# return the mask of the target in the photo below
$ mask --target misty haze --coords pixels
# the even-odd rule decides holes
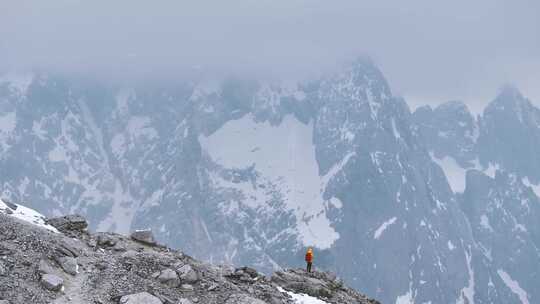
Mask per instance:
[[[455,1],[444,3],[416,0],[405,3],[354,1],[187,1],[151,3],[140,1],[0,1],[0,304],[27,303],[254,303],[390,303],[523,304],[540,303],[540,86],[540,1]]]

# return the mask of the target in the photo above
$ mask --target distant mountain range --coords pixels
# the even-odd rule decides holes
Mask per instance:
[[[540,291],[535,287],[540,280],[540,111],[515,88],[504,88],[477,118],[460,102],[452,101],[436,107],[420,107],[412,113],[404,100],[393,95],[383,75],[369,60],[359,59],[316,80],[290,84],[234,79],[219,81],[187,81],[172,85],[125,88],[44,74],[8,75],[0,78],[0,177],[2,198],[23,203],[49,216],[77,213],[85,214],[94,230],[126,233],[137,228],[152,228],[160,241],[208,261],[251,265],[266,273],[284,266],[302,266],[305,246],[315,246],[315,266],[335,271],[350,285],[385,303],[540,303]]]

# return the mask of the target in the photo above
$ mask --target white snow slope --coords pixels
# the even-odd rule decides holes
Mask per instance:
[[[296,227],[300,240],[307,246],[314,246],[320,248],[329,248],[340,235],[335,231],[326,215],[326,209],[329,204],[338,207],[342,205],[333,198],[328,202],[323,199],[324,188],[329,181],[319,175],[319,168],[315,156],[315,148],[313,142],[313,129],[312,124],[303,124],[291,115],[286,116],[280,125],[274,126],[267,122],[262,123],[254,121],[253,115],[247,115],[239,119],[227,122],[224,126],[208,137],[200,136],[199,140],[202,147],[214,162],[226,168],[244,169],[254,166],[254,170],[259,174],[258,181],[270,182],[280,194],[288,210],[292,210],[296,217]],[[268,193],[263,189],[258,189],[257,185],[249,183],[240,185],[224,181],[215,180],[216,183],[221,183],[221,187],[235,188],[243,192],[247,205],[253,208],[263,207],[267,203]]]
[[[0,199],[0,213],[9,215],[20,220],[22,220],[32,224],[51,231],[56,233],[60,233],[57,229],[52,226],[45,223],[45,217],[41,214],[34,210],[21,205],[13,204],[9,204],[16,206],[15,210],[6,203]]]

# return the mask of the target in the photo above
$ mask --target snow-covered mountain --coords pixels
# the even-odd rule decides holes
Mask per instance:
[[[540,112],[515,89],[505,88],[480,117],[473,117],[462,102],[450,102],[435,108],[422,107],[411,113],[405,101],[393,95],[382,73],[369,60],[358,60],[316,80],[296,84],[270,83],[238,79],[183,82],[173,85],[124,88],[42,74],[7,76],[0,79],[0,177],[3,198],[24,203],[48,216],[80,212],[89,219],[92,229],[124,232],[150,226],[160,241],[209,261],[253,265],[266,272],[283,266],[302,265],[305,246],[316,246],[316,266],[335,270],[351,285],[386,303],[540,303],[540,295],[534,288],[540,266],[536,228],[540,175]]]

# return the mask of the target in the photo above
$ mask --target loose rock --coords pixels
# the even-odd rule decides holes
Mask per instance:
[[[137,230],[131,234],[131,238],[136,241],[149,245],[156,245],[156,242],[154,238],[153,234],[151,230]]]
[[[198,281],[199,280],[197,272],[188,264],[187,264],[177,269],[178,274],[180,275],[180,279],[184,282],[190,283],[194,283]]]
[[[172,287],[176,287],[179,285],[180,281],[178,276],[176,272],[171,269],[166,269],[161,272],[157,278],[160,282]]]
[[[188,291],[194,291],[194,287],[192,285],[188,284],[182,284],[181,287],[182,290],[190,292]]]
[[[160,299],[152,295],[147,292],[142,292],[140,293],[128,295],[121,297],[120,302],[120,304],[163,304]]]
[[[63,270],[67,273],[73,275],[77,275],[78,273],[78,266],[77,259],[72,257],[62,257],[57,259]]]
[[[38,269],[38,273],[43,275],[44,274],[54,274],[55,272],[54,268],[51,266],[49,262],[44,259],[41,259],[39,263]]]
[[[63,279],[55,275],[49,274],[44,274],[41,279],[41,283],[46,289],[57,292],[61,290],[63,286]]]
[[[98,235],[97,240],[97,245],[103,247],[112,247],[116,245],[116,241],[113,237],[108,234],[104,233],[102,233]]]

